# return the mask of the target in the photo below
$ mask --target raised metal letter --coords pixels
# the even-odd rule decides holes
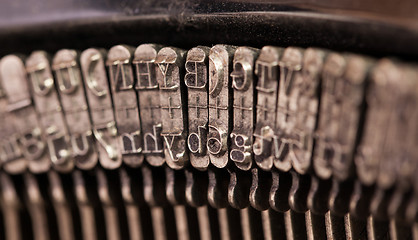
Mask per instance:
[[[279,48],[268,46],[261,48],[260,54],[255,64],[255,73],[258,77],[258,83],[256,87],[257,100],[256,111],[256,127],[253,135],[254,139],[253,149],[255,161],[259,167],[265,170],[270,170],[273,165],[273,156],[274,152],[273,143],[274,132],[276,127],[276,114],[279,71],[278,67],[280,56],[283,50]]]
[[[236,49],[235,47],[224,45],[216,45],[211,48],[209,56],[209,130],[207,140],[207,149],[209,153],[210,160],[213,165],[219,168],[223,168],[228,164],[229,154],[229,137],[232,127],[232,97],[229,88],[231,84],[229,73],[229,68],[232,63],[233,56]]]
[[[57,52],[54,57],[52,67],[55,73],[59,93],[70,137],[70,141],[72,149],[72,155],[74,158],[76,166],[82,169],[91,169],[98,163],[98,154],[95,145],[90,117],[81,74],[78,62],[78,53],[73,50],[64,49]]]
[[[165,147],[166,162],[172,169],[179,169],[184,167],[188,162],[187,145],[186,147],[187,129],[186,107],[187,103],[181,93],[187,91],[183,85],[181,77],[181,72],[184,66],[184,57],[185,51],[176,48],[166,47],[159,51],[155,62],[158,64],[157,78],[160,90],[160,97],[162,124],[162,132],[161,134],[164,139]]]
[[[291,97],[290,106],[294,108],[295,115],[293,128],[290,134],[292,139],[291,144],[289,147],[290,155],[293,168],[300,174],[305,174],[309,169],[311,165],[311,160],[313,155],[314,137],[315,130],[316,130],[319,106],[319,87],[323,66],[325,53],[323,51],[316,49],[308,48],[304,53],[302,70],[296,76]]]
[[[156,73],[159,70],[155,60],[161,47],[151,44],[141,44],[135,51],[133,63],[135,66],[137,82],[135,88],[138,92],[141,121],[143,132],[143,152],[148,162],[149,163],[154,166],[161,166],[165,161],[164,155],[163,140],[161,136],[162,125],[160,103],[159,88]]]
[[[64,172],[72,170],[74,165],[74,160],[71,154],[72,152],[69,133],[67,128],[58,93],[56,90],[48,56],[46,52],[40,51],[36,51],[31,54],[26,61],[26,68],[32,88],[34,102],[40,121],[40,123],[45,131],[46,139],[51,160],[54,168],[59,171]]]
[[[366,99],[368,108],[367,109],[364,131],[357,153],[355,160],[357,173],[361,181],[366,185],[370,185],[377,182],[378,186],[385,189],[392,187],[395,182],[413,183],[416,172],[416,158],[413,157],[417,141],[417,121],[418,103],[416,95],[417,91],[417,79],[415,71],[412,67],[387,59],[382,59],[373,69]]]
[[[292,136],[293,130],[296,120],[295,97],[295,84],[296,80],[299,75],[302,68],[303,50],[298,48],[288,47],[284,51],[279,63],[280,69],[280,73],[279,88],[277,106],[277,126],[276,135],[273,140],[274,150],[274,165],[279,169],[283,171],[288,171],[292,167],[291,163],[292,163],[289,150],[292,143]]]
[[[80,59],[82,71],[86,88],[86,94],[88,101],[90,113],[92,118],[93,132],[96,139],[96,144],[98,149],[99,161],[104,168],[113,169],[120,166],[122,162],[122,158],[121,153],[118,148],[118,139],[115,118],[112,103],[111,93],[105,67],[105,51],[91,48],[84,51],[81,55]]]
[[[255,105],[253,93],[254,93],[254,79],[253,68],[255,60],[257,54],[257,50],[246,47],[239,47],[235,53],[233,63],[233,72],[231,73],[234,96],[233,106],[234,118],[233,117],[234,124],[232,132],[230,135],[232,140],[230,154],[231,161],[234,161],[237,167],[243,170],[249,170],[252,165],[252,140],[255,121],[254,110]]]
[[[208,61],[209,47],[195,47],[188,51],[185,66],[186,73],[184,79],[185,84],[188,89],[188,111],[189,127],[188,146],[190,153],[190,160],[192,165],[196,168],[202,170],[206,169],[209,164],[209,157],[207,154],[206,141],[207,143],[208,123]]]
[[[115,111],[117,129],[118,133],[123,160],[125,163],[132,167],[136,167],[142,164],[144,157],[142,154],[142,148],[141,125],[138,107],[137,93],[134,89],[134,80],[133,69],[131,64],[133,53],[133,49],[130,47],[122,45],[118,45],[111,48],[108,53],[107,64],[109,68],[109,74],[111,81],[113,100]]]

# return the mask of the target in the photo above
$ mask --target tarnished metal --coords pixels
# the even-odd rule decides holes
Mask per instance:
[[[387,220],[389,216],[388,209],[391,197],[392,197],[394,189],[385,190],[381,188],[376,188],[370,203],[370,211],[371,215],[377,219],[382,220]]]
[[[186,171],[185,169],[186,183],[186,188],[185,190],[186,200],[189,205],[195,207],[199,207],[207,204],[208,179],[208,177],[207,172],[198,172],[195,170],[191,170],[187,169]]]
[[[237,239],[242,239],[242,232],[240,223],[239,218],[240,220],[239,210],[238,210],[231,208],[225,208],[221,209],[218,209],[218,218],[220,234],[222,240]]]
[[[309,170],[311,163],[312,152],[314,144],[314,131],[316,127],[317,115],[319,103],[318,94],[320,82],[320,77],[325,53],[321,50],[311,48],[304,50],[298,48],[290,47],[284,50],[278,62],[280,69],[280,75],[277,105],[276,128],[274,138],[273,136],[274,163],[277,168],[283,171],[288,171],[293,166],[298,173],[304,174]]]
[[[367,222],[364,220],[360,220],[352,216],[349,213],[344,216],[345,227],[346,237],[347,240],[362,239],[366,239],[367,237],[367,230],[366,232],[367,226]]]
[[[52,68],[55,74],[55,80],[61,101],[63,111],[65,116],[66,124],[70,137],[71,151],[70,155],[74,158],[74,162],[76,166],[82,169],[91,169],[98,163],[98,155],[95,145],[90,116],[86,99],[84,86],[78,61],[79,55],[75,50],[62,49],[56,53],[52,61]]]
[[[288,171],[292,168],[292,161],[291,154],[295,154],[290,151],[292,144],[292,139],[293,129],[296,123],[296,103],[298,99],[297,95],[294,95],[297,84],[296,83],[302,68],[303,54],[303,50],[299,48],[287,47],[283,53],[279,61],[280,71],[279,89],[278,92],[276,124],[277,126],[274,142],[274,146],[275,150],[274,155],[274,164],[279,170]]]
[[[257,86],[255,87],[257,95],[256,116],[256,126],[253,134],[254,138],[253,149],[255,161],[259,167],[265,170],[269,170],[272,168],[275,151],[274,144],[275,144],[274,139],[276,127],[277,94],[279,89],[279,80],[280,73],[278,65],[283,49],[269,46],[261,48],[260,54],[255,63],[255,74],[257,74],[258,80]]]
[[[46,171],[49,167],[50,161],[46,149],[45,138],[43,130],[38,121],[38,117],[35,111],[32,101],[24,64],[23,59],[15,55],[7,55],[0,60],[0,78],[2,82],[3,95],[6,97],[7,101],[6,111],[2,112],[5,122],[5,127],[10,124],[10,131],[6,130],[8,135],[3,135],[2,138],[7,138],[3,140],[1,157],[3,161],[3,168],[8,172],[13,174],[22,173],[28,166],[30,170],[38,173]]]
[[[36,109],[39,116],[39,121],[45,131],[46,141],[48,145],[49,151],[53,166],[58,170],[67,171],[73,168],[74,164],[74,160],[71,154],[71,147],[70,138],[65,120],[64,113],[62,109],[58,93],[55,88],[55,84],[50,65],[49,57],[46,52],[38,51],[31,54],[26,61],[26,70],[28,74],[30,83],[32,87],[32,94]],[[48,161],[48,168],[45,170],[49,169],[50,161]]]
[[[232,80],[232,85],[234,97],[233,106],[233,129],[230,135],[231,141],[230,154],[230,158],[240,170],[248,170],[251,168],[253,161],[253,153],[252,149],[253,137],[253,133],[255,122],[255,99],[253,95],[255,87],[255,79],[253,71],[255,59],[258,53],[258,50],[246,47],[238,47],[234,55],[233,66],[233,70],[231,74]]]
[[[408,203],[407,204],[405,211],[405,218],[407,222],[414,222],[418,217],[418,195],[417,191],[414,190],[412,195]],[[415,225],[416,225],[416,223],[414,223]],[[414,226],[414,227],[415,228],[416,226]]]
[[[184,81],[187,88],[188,96],[188,120],[189,134],[187,140],[187,144],[190,154],[189,154],[191,165],[197,169],[204,170],[209,166],[210,161],[207,152],[207,146],[208,120],[209,116],[208,107],[208,62],[209,48],[207,47],[200,46],[190,49],[187,53],[185,65],[185,72]]]
[[[142,152],[143,148],[142,144],[141,127],[138,105],[137,95],[134,89],[134,74],[132,65],[133,51],[131,47],[123,45],[118,45],[111,48],[108,53],[106,64],[108,68],[112,92],[115,115],[116,120],[117,132],[119,139],[119,150],[122,154],[123,161],[130,166],[137,167],[142,164],[144,157]],[[121,162],[117,161],[113,161],[112,165],[108,167],[113,169],[119,167]]]
[[[164,154],[164,142],[161,136],[162,126],[161,109],[159,91],[159,87],[157,79],[157,72],[159,69],[155,62],[158,53],[162,46],[151,44],[142,44],[136,48],[134,55],[133,63],[135,67],[136,75],[136,81],[135,88],[138,92],[139,107],[143,132],[143,153],[146,157],[147,162],[154,166],[160,166],[165,163]]]
[[[209,116],[207,144],[207,149],[211,163],[218,168],[223,168],[229,163],[229,150],[230,140],[229,135],[232,128],[232,101],[231,82],[229,74],[234,53],[237,48],[227,45],[216,45],[211,48],[209,55],[209,89],[208,93],[209,101]]]
[[[227,199],[229,198],[227,196],[228,192],[228,181],[224,181],[224,179],[229,179],[229,175],[227,171],[223,169],[220,170],[216,169],[210,169],[212,168],[208,169],[208,188],[207,197],[209,205],[215,208],[224,208],[228,206],[227,203],[228,203]]]
[[[164,139],[165,147],[165,156],[166,162],[172,169],[180,169],[187,165],[189,161],[186,141],[188,128],[187,119],[186,89],[182,80],[182,74],[184,67],[185,50],[169,47],[167,47],[160,50],[155,61],[158,67],[157,74],[157,79],[159,84],[162,124],[162,130],[161,135]]]
[[[105,67],[106,57],[106,53],[104,50],[91,48],[81,52],[80,60],[86,93],[91,117],[93,134],[96,139],[96,144],[98,151],[98,155],[100,163],[104,168],[112,169],[121,164],[122,160],[121,151],[119,151],[119,145],[115,118],[110,87]]]
[[[28,74],[30,83],[32,87],[32,94],[36,110],[39,116],[40,122],[45,132],[47,145],[49,150],[49,154],[54,168],[60,171],[70,171],[74,165],[74,159],[72,155],[72,149],[70,136],[67,127],[64,114],[59,97],[58,93],[56,90],[55,83],[50,65],[49,57],[46,52],[40,51],[36,51],[31,54],[26,61],[26,70]]]
[[[65,49],[58,51],[51,64],[47,52],[35,51],[26,60],[16,55],[4,56],[0,62],[0,165],[4,170],[0,175],[0,202],[3,219],[0,223],[0,239],[5,225],[5,239],[80,239],[292,239],[404,239],[417,238],[418,201],[417,166],[418,72],[415,64],[384,58],[377,62],[365,56],[308,48],[266,46],[261,49],[217,45],[211,48],[199,46],[186,51],[152,44],[142,44],[135,49],[124,45],[116,45],[108,51],[94,48],[84,50],[78,63],[78,52]]]
[[[395,190],[392,195],[388,207],[388,214],[390,218],[399,221],[407,222],[408,218],[407,220],[406,214],[408,210],[408,204],[413,197],[413,193],[401,187],[395,187]]]

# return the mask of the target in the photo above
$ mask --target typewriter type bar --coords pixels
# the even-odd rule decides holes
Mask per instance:
[[[118,135],[110,87],[108,77],[105,66],[106,60],[106,54],[105,50],[95,49],[91,48],[84,51],[81,55],[80,60],[86,93],[88,103],[91,117],[93,134],[96,139],[96,144],[98,151],[98,157],[101,165],[107,169],[113,169],[121,164],[122,160],[122,154],[119,149]]]
[[[8,129],[10,124],[10,129],[5,130],[7,135],[2,136],[3,140],[2,149],[3,167],[5,171],[13,174],[22,173],[28,168],[35,173],[44,172],[49,168],[50,164],[49,158],[46,149],[44,130],[39,123],[38,116],[32,101],[31,94],[27,78],[26,71],[23,59],[16,55],[7,55],[0,60],[0,78],[2,82],[2,99],[6,99],[7,105],[2,105],[6,108],[1,110],[5,125],[1,126]]]
[[[79,63],[79,53],[74,50],[63,49],[56,53],[52,61],[52,68],[55,74],[56,85],[60,96],[62,108],[65,116],[66,124],[70,138],[71,147],[72,151],[71,154],[74,159],[74,164],[81,169],[91,169],[98,163],[98,156],[92,129],[90,114],[85,94],[84,84]]]
[[[418,87],[418,69],[416,64],[389,58],[376,60],[367,56],[310,48],[264,46],[260,49],[225,45],[199,46],[186,50],[154,44],[141,44],[135,48],[124,45],[117,45],[108,50],[92,48],[80,52],[66,49],[58,51],[51,60],[48,53],[36,50],[27,58],[17,55],[5,55],[0,62],[0,175],[1,223],[0,236],[9,239],[51,239],[58,236],[64,239],[90,238],[129,239],[314,239],[418,239],[418,179],[415,173],[418,166]]]
[[[141,116],[143,132],[143,153],[148,163],[153,166],[160,166],[165,163],[164,150],[164,141],[161,135],[162,127],[161,109],[159,91],[159,87],[157,79],[157,72],[160,71],[155,61],[159,51],[162,47],[158,45],[150,44],[142,44],[136,48],[133,63],[135,67],[136,79],[136,83],[135,88],[138,92],[139,107]]]
[[[132,63],[133,53],[133,48],[128,46],[118,45],[110,49],[107,56],[107,62],[112,92],[116,123],[119,140],[119,151],[121,152],[123,161],[130,166],[136,167],[142,164],[144,157],[142,151],[141,125],[138,107],[137,94],[134,88],[134,75]],[[112,168],[117,168],[118,166],[116,161]]]
[[[173,169],[180,169],[186,166],[189,162],[186,139],[187,139],[187,105],[186,101],[187,97],[185,86],[183,80],[184,63],[186,52],[180,49],[169,47],[165,47],[160,50],[155,61],[158,67],[157,76],[160,92],[160,97],[162,124],[162,130],[161,135],[164,140],[164,147],[166,163]]]

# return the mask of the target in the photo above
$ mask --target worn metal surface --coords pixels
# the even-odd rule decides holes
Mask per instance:
[[[17,55],[7,55],[0,60],[1,94],[1,143],[0,202],[5,231],[0,235],[8,239],[52,239],[58,237],[64,239],[237,239],[401,239],[416,238],[417,201],[416,163],[417,115],[416,102],[418,74],[415,63],[385,58],[377,61],[367,56],[310,48],[266,46],[260,49],[216,44],[213,48],[201,46],[186,50],[144,43],[135,49],[125,45],[116,45],[108,51],[91,48],[79,53],[74,50],[59,50],[50,63],[47,52],[36,51],[25,60]]]

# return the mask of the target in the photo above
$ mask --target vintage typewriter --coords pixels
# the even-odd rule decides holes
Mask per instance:
[[[15,240],[25,239],[52,240],[199,239],[348,239],[418,239],[418,36],[417,2],[412,0],[393,1],[345,0],[258,1],[244,0],[199,1],[97,0],[30,0],[2,1],[0,11],[0,239]]]

